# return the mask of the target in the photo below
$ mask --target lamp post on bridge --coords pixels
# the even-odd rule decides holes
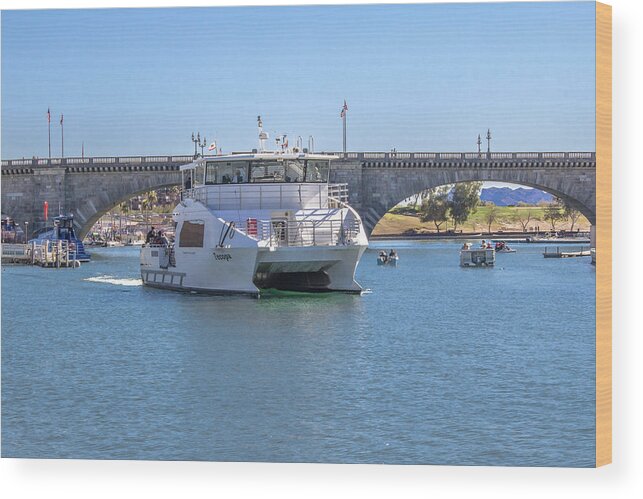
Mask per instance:
[[[490,130],[489,128],[486,136],[488,144],[487,153],[488,156],[490,156],[490,149],[491,135]]]
[[[346,156],[347,144],[346,133],[346,118],[348,107],[345,99],[344,103],[342,108],[340,112],[340,116],[342,120],[343,126],[343,152],[345,158]]]
[[[478,134],[477,142],[478,150],[478,157],[481,157],[481,143],[482,143],[480,134]]]
[[[197,148],[200,147],[202,148],[202,156],[203,154],[203,148],[206,144],[205,140],[205,136],[203,139],[203,142],[201,141],[200,132],[197,132],[196,139],[194,133],[192,133],[192,135],[191,139],[194,144],[194,159],[198,158],[198,152]]]

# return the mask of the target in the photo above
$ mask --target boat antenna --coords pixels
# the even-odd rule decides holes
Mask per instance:
[[[259,151],[263,153],[266,149],[265,148],[265,141],[269,138],[268,133],[263,130],[263,125],[262,121],[261,116],[257,116],[257,121],[259,133]]]

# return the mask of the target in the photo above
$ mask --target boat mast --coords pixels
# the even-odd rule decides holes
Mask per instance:
[[[257,118],[259,134],[259,152],[263,152],[266,150],[265,147],[265,143],[268,138],[269,138],[267,133],[263,130],[263,124],[261,118],[261,116],[258,116]]]

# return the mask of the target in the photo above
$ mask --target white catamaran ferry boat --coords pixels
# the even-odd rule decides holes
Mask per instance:
[[[317,292],[335,291],[357,293],[362,289],[354,278],[356,267],[368,244],[362,222],[356,211],[345,203],[347,196],[344,186],[328,185],[329,172],[334,156],[284,149],[278,152],[266,151],[264,145],[267,138],[259,119],[259,151],[247,154],[235,154],[200,158],[181,167],[184,190],[182,200],[173,213],[176,237],[173,244],[145,244],[141,250],[141,276],[144,284],[160,288],[213,293],[241,293],[259,296],[263,289]]]

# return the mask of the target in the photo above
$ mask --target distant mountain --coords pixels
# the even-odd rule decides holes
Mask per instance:
[[[543,201],[548,202],[554,200],[552,195],[537,189],[532,189],[522,188],[512,189],[508,187],[489,187],[481,190],[480,200],[493,202],[497,206],[514,206],[521,202],[531,205],[536,205]]]

